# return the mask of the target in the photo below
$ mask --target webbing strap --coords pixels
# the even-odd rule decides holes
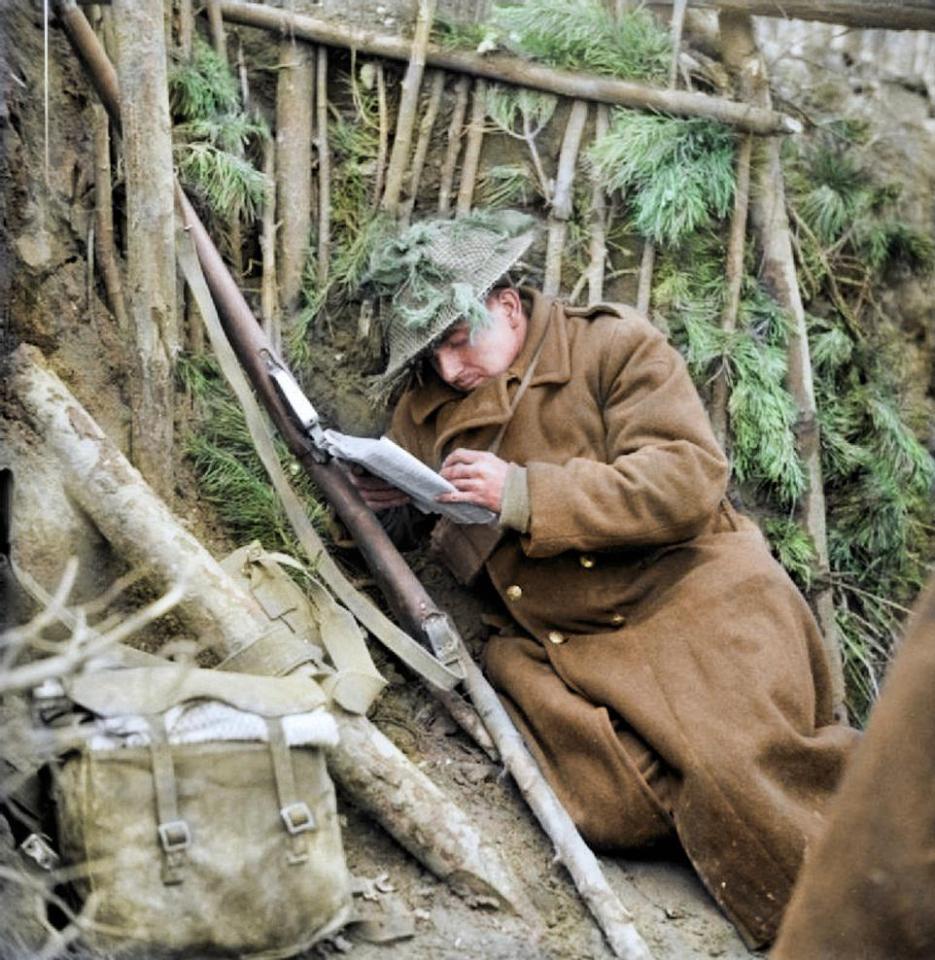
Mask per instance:
[[[182,884],[187,856],[187,851],[191,844],[191,833],[187,822],[179,817],[177,786],[173,761],[162,717],[149,717],[150,747],[155,793],[157,820],[157,835],[163,855],[162,880],[165,885]]]
[[[258,404],[222,327],[189,234],[182,229],[178,233],[176,248],[179,265],[198,306],[213,349],[225,377],[242,407],[253,443],[297,537],[307,555],[310,564],[322,578],[338,600],[382,643],[413,670],[435,686],[448,690],[452,689],[464,678],[460,666],[446,667],[416,641],[392,622],[367,598],[350,583],[330,556],[306,514],[306,510],[286,478],[272,442],[272,430]]]
[[[295,781],[292,759],[286,740],[281,718],[266,718],[274,776],[280,808],[280,816],[289,838],[288,863],[299,864],[308,860],[307,832],[316,828],[315,818],[307,804],[299,799]]]

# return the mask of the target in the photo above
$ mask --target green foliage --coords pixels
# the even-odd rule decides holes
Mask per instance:
[[[606,135],[594,143],[587,155],[608,191],[627,191],[635,228],[642,234],[663,246],[677,246],[697,231],[726,216],[732,205],[734,188],[733,136],[729,128],[714,121],[699,118],[683,119],[627,109],[617,109],[612,112],[610,129]]]
[[[490,25],[474,22],[458,22],[438,16],[433,23],[431,37],[432,42],[447,49],[462,49],[475,50],[496,44],[496,32]]]
[[[266,548],[301,555],[301,548],[294,536],[290,523],[254,449],[241,408],[230,392],[213,358],[202,356],[183,356],[178,364],[179,376],[192,395],[195,405],[195,424],[185,441],[186,452],[194,467],[202,496],[214,505],[228,533],[240,544],[258,538]],[[315,498],[314,489],[307,477],[292,460],[284,444],[277,438],[276,447],[281,461],[292,475],[291,481],[297,492],[307,505],[310,520],[321,528],[327,511]]]
[[[812,584],[817,556],[814,542],[798,522],[787,517],[767,517],[762,522],[762,527],[773,552],[779,561],[801,588],[808,590]]]
[[[270,135],[264,124],[250,117],[242,110],[236,82],[227,65],[206,43],[197,38],[194,46],[192,62],[174,68],[169,77],[170,99],[175,120],[175,158],[182,184],[194,191],[216,215],[228,220],[241,215],[252,221],[257,215],[268,180],[249,158],[250,149]]]
[[[557,96],[525,88],[515,87],[492,82],[487,89],[486,100],[487,114],[498,128],[514,136],[536,136],[548,123],[552,117],[558,102]]]
[[[620,78],[662,82],[666,78],[671,60],[671,39],[668,31],[659,25],[648,11],[638,8],[624,13],[618,21],[608,7],[598,0],[528,0],[524,4],[495,7],[491,19],[501,44],[516,53],[564,69],[596,73]]]
[[[530,169],[524,164],[510,164],[488,167],[478,181],[478,194],[481,206],[490,209],[497,209],[516,206],[525,207],[533,200],[533,194]]]

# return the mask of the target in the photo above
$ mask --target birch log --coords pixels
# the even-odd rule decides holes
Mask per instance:
[[[187,585],[179,610],[192,631],[225,655],[253,644],[270,626],[255,600],[238,586],[152,490],[46,364],[39,350],[25,345],[17,348],[10,361],[10,385],[21,415],[61,466],[64,486],[118,552],[133,565],[145,566],[167,584],[183,580]],[[494,850],[486,844],[463,812],[368,720],[334,708],[342,739],[329,758],[329,767],[347,797],[378,822],[431,871],[463,893],[493,898],[502,905],[528,909],[515,878]]]
[[[313,95],[315,76],[314,49],[307,44],[297,39],[283,39],[280,44],[276,113],[276,140],[277,208],[279,215],[278,255],[280,294],[280,304],[285,326],[292,321],[298,309],[311,226],[312,192],[311,186]]]
[[[163,3],[159,0],[114,0],[114,25],[118,54],[117,71],[120,93],[126,188],[127,230],[127,302],[135,338],[133,390],[131,396],[131,447],[133,459],[149,482],[164,496],[171,496],[172,478],[174,387],[174,363],[178,348],[174,222],[174,175],[168,95]]]
[[[801,521],[814,543],[817,559],[819,585],[811,596],[832,675],[832,691],[835,707],[840,715],[845,694],[842,658],[837,633],[833,597],[829,581],[829,563],[825,502],[820,454],[820,436],[804,309],[800,295],[787,213],[779,140],[767,139],[759,145],[751,207],[751,218],[761,250],[761,277],[770,294],[791,315],[792,327],[789,338],[787,386],[797,406],[798,415],[796,432],[799,452],[806,470],[807,486],[801,505]],[[767,106],[770,99],[765,66],[759,57],[751,18],[747,15],[730,13],[721,16],[721,32],[735,34],[734,43],[743,44],[757,60],[760,83],[757,96]]]

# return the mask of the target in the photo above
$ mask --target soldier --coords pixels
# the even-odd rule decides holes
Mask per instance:
[[[531,221],[513,213],[416,224],[377,253],[370,278],[383,302],[390,379],[408,380],[390,425],[392,438],[445,476],[457,490],[443,499],[481,504],[498,514],[497,528],[445,526],[436,542],[462,580],[479,568],[500,598],[499,628],[485,646],[484,667],[551,783],[586,839],[600,850],[627,850],[676,836],[708,889],[752,947],[772,940],[806,849],[821,828],[826,804],[837,784],[856,733],[833,722],[829,670],[815,621],[801,595],[772,557],[756,525],[736,512],[725,497],[729,469],[681,357],[643,317],[627,306],[602,304],[576,309],[505,278],[533,240]],[[374,510],[400,509],[406,497],[376,478],[357,475],[354,482]]]

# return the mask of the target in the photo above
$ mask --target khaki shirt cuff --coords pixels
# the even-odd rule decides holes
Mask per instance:
[[[511,463],[508,469],[503,490],[499,523],[500,527],[507,527],[523,533],[528,532],[530,521],[530,509],[528,481],[526,468]]]

